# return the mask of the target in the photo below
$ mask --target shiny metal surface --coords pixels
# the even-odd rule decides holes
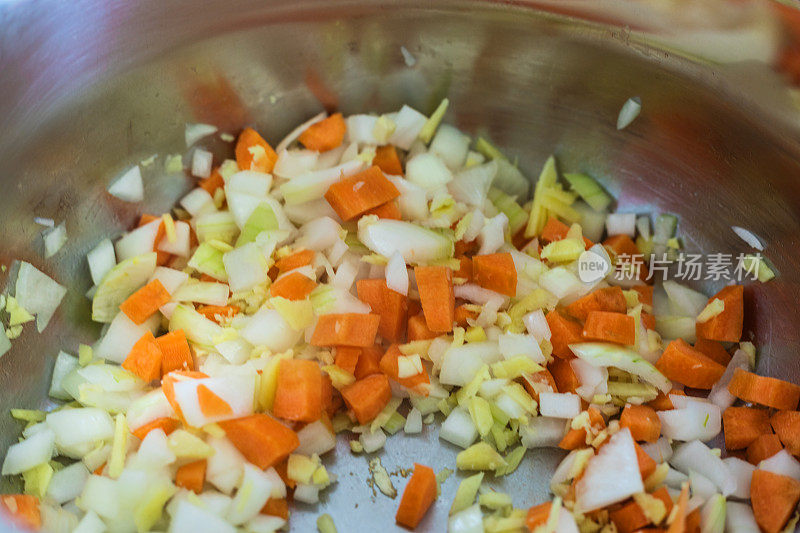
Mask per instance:
[[[123,169],[150,156],[186,152],[183,139],[185,122],[210,122],[232,133],[252,123],[273,142],[325,105],[347,112],[391,110],[406,102],[428,113],[444,94],[452,100],[448,119],[469,133],[487,132],[533,180],[548,154],[555,152],[564,171],[589,171],[615,193],[623,210],[677,212],[687,249],[736,253],[747,250],[729,226],[742,225],[761,236],[781,277],[767,284],[748,286],[746,331],[760,347],[759,372],[798,380],[800,260],[797,255],[800,211],[800,150],[797,115],[780,77],[755,59],[773,59],[779,38],[717,48],[716,63],[683,57],[700,53],[671,34],[654,26],[643,7],[579,2],[499,4],[480,2],[304,2],[222,1],[58,2],[6,2],[0,8],[4,31],[0,35],[0,168],[2,172],[0,262],[26,259],[71,289],[43,336],[29,328],[0,361],[0,453],[16,439],[19,426],[5,414],[10,407],[45,408],[51,367],[59,347],[75,352],[78,343],[94,341],[100,327],[89,322],[89,305],[83,294],[91,286],[84,256],[101,237],[122,233],[143,212],[167,209],[192,184],[187,178],[164,175],[162,157],[144,171],[147,201],[142,205],[124,204],[105,194],[106,183]],[[367,458],[351,455],[344,441],[331,459],[340,480],[317,507],[300,507],[291,520],[293,531],[312,531],[317,514],[330,512],[340,531],[392,530],[397,503],[368,487]],[[454,467],[455,449],[438,441],[434,426],[418,437],[390,439],[380,455],[389,472],[423,461],[437,469]],[[557,451],[530,451],[517,473],[495,485],[511,493],[518,508],[544,500]],[[65,220],[71,240],[56,257],[45,261],[35,215]],[[442,531],[459,476],[454,474],[442,487],[442,495],[419,529]],[[614,127],[621,103],[634,94],[642,97],[643,113],[629,128],[619,132]],[[399,46],[405,46],[418,60],[413,69],[404,65]],[[212,146],[219,155],[231,149],[220,141]],[[766,22],[763,31],[777,32],[777,24]],[[395,486],[401,491],[406,481],[394,476]],[[759,7],[745,18],[764,15]]]

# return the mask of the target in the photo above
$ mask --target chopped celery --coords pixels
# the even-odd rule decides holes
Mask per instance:
[[[495,513],[484,518],[483,523],[483,531],[486,533],[503,533],[521,531],[525,531],[525,523],[526,515],[525,510],[513,509],[507,517],[502,513],[499,514]],[[536,529],[537,533],[540,531]]]
[[[495,476],[507,475],[514,472],[521,462],[527,449],[525,446],[519,446],[506,455],[505,459],[507,464],[503,467],[498,468],[495,472]]]
[[[90,345],[80,344],[78,352],[78,361],[80,366],[85,366],[92,362],[94,358],[93,349]]]
[[[486,341],[487,337],[484,328],[477,326],[472,326],[466,329],[465,338],[466,342],[479,342]]]
[[[173,452],[178,459],[195,460],[204,459],[210,457],[215,454],[215,449],[200,438],[186,430],[179,429],[174,431],[168,436],[167,441],[168,448]]]
[[[469,413],[481,437],[485,437],[489,432],[493,424],[493,418],[489,403],[484,399],[478,396],[472,396],[467,403]]]
[[[640,398],[644,401],[651,401],[657,397],[657,392],[656,388],[645,383],[633,383],[612,381],[608,381],[607,386],[609,395],[624,399],[633,398]]]
[[[206,346],[212,346],[222,341],[220,339],[224,333],[223,328],[196,311],[190,306],[180,304],[176,306],[170,319],[169,327],[170,331],[182,329],[189,341]]]
[[[540,174],[534,190],[533,202],[525,232],[525,238],[532,238],[540,234],[546,223],[548,214],[542,203],[544,198],[544,191],[556,183],[558,174],[554,157],[550,156],[545,163]]]
[[[579,194],[582,199],[595,211],[604,211],[608,208],[612,201],[612,197],[608,194],[596,180],[584,174],[578,173],[568,173],[563,176],[569,184],[572,190]]]
[[[530,185],[529,181],[521,172],[517,167],[505,158],[495,159],[497,166],[497,171],[492,185],[510,196],[522,199],[528,197]]]
[[[164,507],[171,497],[177,492],[177,488],[171,483],[167,481],[162,481],[153,486],[148,486],[143,500],[138,505],[135,511],[134,522],[138,531],[150,531],[157,522],[161,519]]]
[[[338,533],[332,517],[326,513],[321,515],[317,518],[316,525],[319,533]]]
[[[495,510],[502,509],[512,506],[512,501],[510,496],[506,493],[497,492],[490,490],[480,495],[478,499],[480,506]]]
[[[382,426],[385,431],[391,435],[393,435],[405,426],[406,420],[400,413],[394,412],[389,418]]]
[[[392,397],[383,409],[373,420],[370,424],[370,431],[374,432],[385,424],[396,411],[402,402],[402,398]]]
[[[653,242],[665,245],[669,239],[675,236],[678,220],[675,215],[667,214],[662,214],[657,217],[654,226]]]
[[[506,438],[505,427],[500,425],[500,424],[496,422],[492,425],[491,432],[491,436],[494,441],[495,446],[500,453],[504,452],[508,446],[508,443]],[[501,467],[494,472],[497,477],[497,471],[502,471],[505,467]]]
[[[146,283],[155,270],[156,266],[156,253],[152,252],[126,259],[111,269],[103,278],[99,284],[92,300],[92,320],[97,322],[110,323],[119,312],[119,306],[134,292]]]
[[[563,219],[571,224],[579,222],[581,219],[581,214],[569,204],[565,202],[553,192],[555,190],[551,189],[547,189],[543,192],[542,205],[546,210]]]
[[[40,422],[44,420],[46,415],[44,411],[39,410],[19,409],[11,409],[10,413],[12,417],[18,420],[29,422]]]
[[[436,109],[431,115],[421,129],[418,137],[426,144],[430,142],[445,114],[449,105],[449,99],[444,98],[440,103]]]
[[[34,317],[25,309],[21,306],[13,296],[7,296],[5,304],[5,309],[9,314],[9,326],[14,326],[26,323],[34,320]]]
[[[227,211],[218,211],[201,215],[196,218],[196,234],[199,242],[202,243],[212,240],[216,240],[232,244],[236,238],[240,231],[235,219],[231,213]]]
[[[108,475],[113,479],[117,478],[122,472],[125,465],[125,460],[127,448],[128,434],[129,433],[125,414],[119,413],[115,419],[115,427],[111,455],[108,462]]]
[[[541,288],[537,288],[527,294],[516,303],[509,308],[508,313],[509,317],[514,321],[521,320],[523,316],[530,312],[540,309],[547,309],[554,308],[559,300],[551,293]]]
[[[48,463],[43,463],[22,473],[24,484],[24,492],[34,496],[39,499],[44,498],[51,480],[54,473],[54,468]]]
[[[776,275],[774,270],[763,257],[759,255],[749,254],[743,257],[741,261],[741,265],[744,272],[757,277],[758,280],[764,283],[776,277]]]
[[[484,364],[475,374],[470,382],[469,382],[458,390],[455,395],[459,405],[466,403],[471,398],[477,394],[482,384],[491,378],[488,365]]]
[[[214,241],[208,241],[200,244],[189,261],[188,266],[201,273],[221,281],[227,281],[227,273],[223,261],[224,252],[212,244]]]
[[[555,241],[545,245],[541,252],[541,258],[556,263],[565,263],[577,260],[585,250],[585,246],[582,240],[570,238],[567,238]]]
[[[699,323],[704,323],[718,315],[724,311],[725,306],[724,301],[717,298],[715,298],[710,302],[709,302],[701,312],[697,315],[696,322]]]
[[[499,189],[493,187],[489,189],[488,198],[497,209],[508,217],[509,221],[509,229],[512,235],[517,233],[527,222],[528,215],[520,205],[515,200],[515,199]]]
[[[605,343],[578,343],[569,345],[570,349],[581,359],[595,366],[612,366],[638,376],[650,383],[666,394],[671,390],[672,386],[670,381],[649,362],[636,352],[617,345]]]
[[[475,149],[481,154],[490,159],[505,159],[504,154],[487,140],[483,137],[479,136],[475,143]]]
[[[235,246],[238,247],[251,242],[255,242],[257,235],[264,231],[279,229],[279,224],[277,218],[271,205],[266,202],[261,202],[253,211],[245,223],[237,240]]]
[[[461,470],[494,470],[507,464],[500,454],[486,442],[479,442],[460,452],[457,456],[456,460],[457,468]]]
[[[500,361],[491,365],[492,374],[497,378],[502,378],[515,379],[525,374],[537,373],[545,369],[529,357],[524,355],[519,355],[506,360]]]
[[[515,382],[513,382],[503,388],[503,391],[519,404],[527,411],[532,414],[535,414],[536,410],[536,403],[531,396],[527,393],[522,385]]]
[[[439,231],[426,228],[407,222],[395,220],[381,219],[371,215],[362,217],[358,223],[358,239],[371,250],[386,257],[391,256],[398,251],[406,262],[412,264],[425,264],[441,259],[452,258],[454,249],[452,231]]]
[[[288,459],[287,468],[287,477],[299,483],[307,484],[311,483],[311,479],[318,466],[318,462],[306,456],[298,454],[291,454]]]

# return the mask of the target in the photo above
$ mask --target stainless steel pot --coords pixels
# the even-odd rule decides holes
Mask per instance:
[[[87,252],[101,237],[119,235],[144,211],[165,211],[191,184],[190,180],[164,175],[163,155],[186,152],[183,137],[185,122],[210,122],[231,133],[253,123],[272,141],[326,105],[346,112],[391,110],[406,102],[428,113],[444,94],[451,99],[449,119],[469,133],[486,132],[534,179],[547,155],[555,152],[563,170],[592,172],[615,194],[626,211],[678,213],[686,249],[735,253],[749,249],[731,230],[731,225],[744,226],[761,236],[780,277],[773,282],[747,286],[746,332],[760,347],[758,371],[774,376],[800,378],[798,219],[800,215],[800,151],[797,114],[781,78],[763,62],[773,62],[783,41],[782,26],[761,3],[726,6],[711,28],[697,26],[690,3],[673,10],[658,3],[591,2],[525,3],[382,1],[269,2],[250,0],[233,3],[224,0],[111,2],[10,1],[0,6],[0,101],[2,192],[0,196],[0,260],[7,266],[16,258],[29,261],[71,288],[54,320],[41,336],[30,326],[0,362],[0,452],[16,439],[20,426],[5,414],[10,407],[45,408],[52,364],[59,348],[75,351],[78,343],[94,341],[100,328],[89,321]],[[351,456],[344,442],[332,462],[340,481],[319,506],[297,509],[291,529],[311,532],[317,514],[330,512],[340,531],[391,530],[397,503],[368,487],[367,459]],[[391,439],[380,456],[389,471],[410,467],[415,460],[441,468],[454,466],[454,448],[439,442],[431,426],[421,437]],[[532,451],[514,475],[493,485],[511,493],[518,508],[545,500],[550,470],[560,455],[554,451]],[[155,165],[145,168],[146,204],[122,204],[104,192],[108,181],[128,165],[159,153]],[[70,239],[59,255],[45,261],[35,215],[66,221]],[[427,530],[443,530],[458,475],[443,484],[441,499],[422,524]],[[643,113],[628,129],[617,131],[614,124],[620,107],[631,95],[642,98]],[[405,64],[399,47],[404,46],[418,61],[412,68]],[[702,289],[713,290],[723,282],[703,281]],[[221,142],[213,148],[221,155],[231,148]]]

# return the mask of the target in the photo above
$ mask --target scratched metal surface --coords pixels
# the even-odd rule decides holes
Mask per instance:
[[[800,151],[797,132],[779,80],[763,66],[748,64],[733,68],[695,64],[633,39],[627,32],[578,22],[527,7],[481,2],[328,2],[239,2],[233,10],[227,1],[191,2],[146,0],[138,3],[64,2],[6,3],[0,9],[5,30],[0,37],[0,95],[2,194],[0,198],[0,260],[26,259],[71,288],[66,300],[43,336],[28,331],[0,361],[0,409],[45,407],[52,363],[59,347],[74,351],[78,343],[95,340],[99,328],[89,321],[89,305],[83,294],[90,285],[84,256],[101,237],[119,235],[144,211],[165,210],[190,187],[190,180],[161,173],[163,158],[145,171],[146,205],[123,204],[103,192],[111,176],[152,154],[184,153],[183,134],[185,122],[210,122],[231,133],[253,123],[273,142],[326,104],[351,112],[392,110],[407,102],[427,113],[445,94],[452,100],[447,119],[470,133],[488,133],[534,179],[547,155],[554,152],[566,171],[590,171],[618,196],[620,207],[641,212],[657,209],[682,214],[680,229],[689,250],[746,251],[729,225],[745,225],[763,238],[781,277],[773,283],[747,289],[747,331],[762,347],[759,370],[775,376],[798,376],[798,218],[800,214]],[[330,512],[340,531],[392,531],[397,502],[369,489],[366,456],[352,456],[344,439],[328,460],[339,479],[318,506],[300,506],[292,519],[293,531],[312,531],[317,514]],[[391,437],[380,455],[388,471],[410,468],[415,460],[439,469],[454,468],[456,449],[438,440],[435,425],[416,437]],[[560,452],[531,450],[516,473],[491,484],[511,493],[521,508],[546,499],[549,476]],[[33,214],[66,221],[71,240],[55,259],[45,262]],[[442,487],[442,496],[419,530],[444,531],[449,505],[460,477],[454,474]],[[621,133],[613,127],[622,102],[636,94],[645,102],[641,117]],[[0,416],[0,453],[15,441],[19,427],[5,415]],[[735,83],[744,76],[764,80],[759,91]],[[399,51],[402,44],[417,58],[417,65],[408,69]],[[222,156],[230,147],[220,142],[209,146]],[[394,486],[401,492],[406,479],[393,475]]]

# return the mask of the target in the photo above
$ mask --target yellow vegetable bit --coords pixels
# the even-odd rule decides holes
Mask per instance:
[[[495,470],[502,466],[506,465],[504,458],[491,446],[487,443],[483,442],[479,442],[460,452],[457,456],[456,460],[457,468],[461,470]]]

